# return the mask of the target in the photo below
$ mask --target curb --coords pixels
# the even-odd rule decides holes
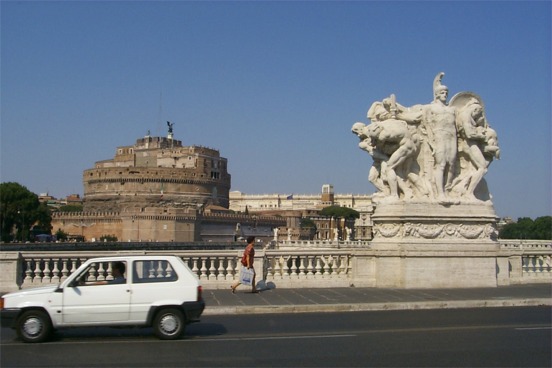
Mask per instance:
[[[324,304],[302,305],[262,306],[243,306],[221,307],[208,307],[204,310],[203,315],[227,315],[293,313],[335,312],[385,311],[388,310],[411,310],[434,309],[459,309],[463,308],[508,307],[551,306],[552,306],[552,299],[548,298],[535,298],[533,299],[486,300],[447,301],[409,302],[385,303],[366,303],[344,304]]]

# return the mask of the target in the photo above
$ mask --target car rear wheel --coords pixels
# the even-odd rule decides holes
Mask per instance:
[[[24,342],[35,343],[42,342],[46,340],[50,337],[52,330],[51,320],[46,312],[38,310],[31,310],[23,313],[18,320],[16,329],[18,337]]]
[[[153,323],[153,327],[155,335],[160,339],[167,340],[171,340],[176,339],[180,337],[184,331],[185,327],[185,318],[183,314],[180,310],[172,308],[167,308],[161,310],[157,313]]]

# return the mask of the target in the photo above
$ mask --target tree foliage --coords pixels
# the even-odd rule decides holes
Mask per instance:
[[[324,216],[340,218],[351,219],[355,219],[360,217],[360,213],[350,208],[338,206],[331,206],[323,208],[320,212],[320,214]]]
[[[544,240],[552,240],[552,216],[537,217],[534,221],[529,217],[519,218],[517,222],[505,225],[500,231],[499,234],[500,238],[505,239],[521,239]]]
[[[0,183],[0,216],[1,232],[0,236],[2,241],[6,242],[14,240],[25,241],[30,240],[32,235],[30,230],[35,227],[46,233],[50,234],[51,228],[51,217],[50,212],[46,205],[39,202],[37,195],[31,192],[25,187],[17,183],[10,182]]]
[[[311,228],[315,230],[316,230],[316,225],[314,221],[312,219],[308,218],[301,218],[300,222],[300,226],[302,229]]]
[[[66,241],[68,238],[68,234],[61,229],[58,229],[55,234],[56,238],[57,239],[61,241]]]

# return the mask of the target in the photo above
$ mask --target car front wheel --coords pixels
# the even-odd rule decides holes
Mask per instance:
[[[25,342],[34,343],[42,342],[48,339],[52,331],[52,326],[51,321],[47,313],[39,310],[31,310],[23,313],[18,320],[17,327],[16,329],[18,337]]]
[[[180,310],[172,308],[166,308],[168,309],[163,309],[157,313],[153,323],[153,327],[155,335],[159,338],[165,340],[171,340],[179,338],[182,334],[185,328],[185,318],[183,314]]]

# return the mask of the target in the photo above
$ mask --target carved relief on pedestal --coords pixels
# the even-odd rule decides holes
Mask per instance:
[[[434,223],[409,222],[402,224],[380,223],[374,225],[374,231],[375,237],[379,237],[387,239],[408,240],[408,238],[419,239],[456,239],[468,239],[466,240],[496,238],[497,233],[495,228],[490,224],[474,224],[452,223]]]

